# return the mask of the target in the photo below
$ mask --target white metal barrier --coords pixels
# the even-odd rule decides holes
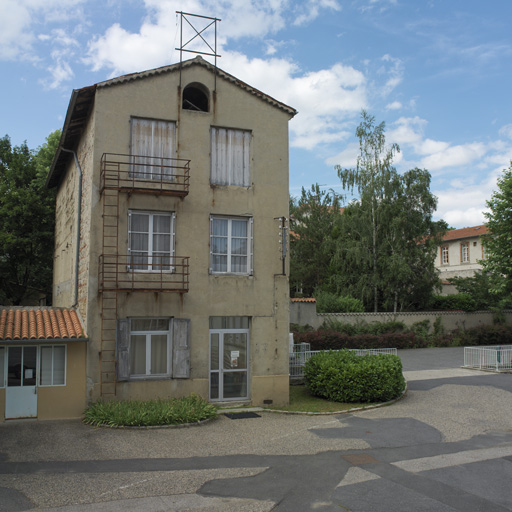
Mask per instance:
[[[310,351],[310,345],[306,343],[294,345],[293,350],[289,355],[289,359],[290,377],[300,378],[304,376],[304,366],[311,356],[323,352],[329,352],[329,350],[321,351]],[[381,349],[347,349],[350,351],[354,352],[359,356],[382,354],[386,354],[397,355],[397,348],[383,348]],[[339,352],[335,350],[334,352]]]
[[[464,367],[497,371],[512,371],[512,345],[506,345],[502,346],[489,346],[467,347],[464,348]]]

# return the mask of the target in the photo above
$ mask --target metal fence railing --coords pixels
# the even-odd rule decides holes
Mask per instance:
[[[289,355],[289,361],[290,377],[299,378],[304,376],[304,366],[311,357],[312,355],[327,351],[311,351],[308,343],[305,343],[294,345],[293,350]],[[386,354],[397,355],[397,348],[383,348],[381,349],[348,349],[353,352],[360,356],[382,354]]]
[[[499,372],[504,371],[508,372],[512,371],[512,345],[505,345],[503,346],[489,346],[467,347],[464,348],[464,367],[495,371]]]

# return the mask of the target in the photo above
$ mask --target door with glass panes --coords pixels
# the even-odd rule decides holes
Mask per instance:
[[[249,395],[248,384],[248,358],[249,330],[210,330],[210,400],[236,400],[247,399]]]
[[[13,418],[22,418],[37,417],[37,383],[38,349],[36,346],[12,346],[7,348],[7,374],[5,396],[5,415],[6,419]]]

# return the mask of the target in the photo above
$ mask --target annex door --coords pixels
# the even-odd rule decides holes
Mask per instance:
[[[34,346],[17,346],[15,347],[8,347],[7,359],[8,363],[7,368],[7,380],[5,392],[5,419],[37,417],[37,363],[38,349]]]
[[[248,398],[248,354],[249,330],[236,331],[230,330],[210,330],[210,400],[239,400]]]

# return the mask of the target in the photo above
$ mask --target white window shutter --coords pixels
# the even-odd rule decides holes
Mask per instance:
[[[172,352],[173,356],[172,361],[172,378],[190,378],[190,319],[183,319],[173,318],[171,321],[172,343]]]

